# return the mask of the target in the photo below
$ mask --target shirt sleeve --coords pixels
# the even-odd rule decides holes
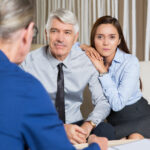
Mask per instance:
[[[89,82],[89,88],[91,92],[92,98],[92,102],[94,106],[94,109],[93,110],[89,115],[87,119],[87,121],[91,121],[97,125],[101,122],[104,121],[109,114],[110,112],[110,105],[108,101],[104,95],[102,89],[101,85],[98,79],[99,74],[98,73],[96,70],[95,72],[91,78]]]
[[[109,73],[104,75],[105,76],[99,77],[99,79],[102,85],[103,91],[107,99],[108,99],[112,109],[114,110],[112,111],[118,111],[125,107],[129,99],[132,95],[134,92],[134,91],[138,85],[139,81],[139,63],[136,57],[131,57],[131,59],[127,60],[124,68],[120,75],[119,79],[119,83],[117,84],[113,81]]]

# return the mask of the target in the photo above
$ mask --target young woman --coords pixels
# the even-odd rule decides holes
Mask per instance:
[[[116,133],[116,139],[125,138],[142,138],[147,137],[145,138],[150,138],[150,107],[147,102],[142,96],[141,89],[140,91],[139,62],[135,56],[131,55],[126,44],[122,30],[120,25],[117,19],[110,16],[103,16],[96,21],[92,29],[91,34],[91,46],[85,45],[81,45],[81,48],[86,51],[87,56],[89,57],[99,72],[100,74],[99,80],[101,83],[103,91],[111,106],[112,110],[110,115],[107,119],[109,123],[110,123],[115,127]]]

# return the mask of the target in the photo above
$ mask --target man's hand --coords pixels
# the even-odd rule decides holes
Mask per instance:
[[[76,125],[70,124],[64,124],[65,129],[68,137],[71,143],[73,144],[77,144],[86,143],[86,137],[87,133],[80,127]]]
[[[108,148],[108,142],[107,138],[102,137],[98,137],[95,135],[90,135],[88,141],[89,144],[96,143],[100,146],[101,150],[107,150]]]
[[[81,127],[82,128],[83,128],[85,132],[86,130],[87,135],[86,133],[86,138],[89,136],[93,128],[93,126],[89,123],[91,122],[84,122]]]

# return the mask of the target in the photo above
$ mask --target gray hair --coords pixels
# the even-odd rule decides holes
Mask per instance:
[[[48,33],[51,27],[52,20],[56,18],[57,19],[58,19],[64,23],[72,24],[74,26],[74,30],[76,34],[79,30],[79,27],[77,19],[74,13],[73,14],[70,10],[62,9],[58,9],[54,11],[49,14],[49,17],[46,25],[46,29]]]
[[[33,6],[30,0],[0,0],[0,38],[6,39],[10,37],[12,33],[13,33],[22,28],[26,28],[29,24],[29,23],[33,21]]]

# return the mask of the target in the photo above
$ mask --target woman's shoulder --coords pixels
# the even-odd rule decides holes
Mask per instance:
[[[120,50],[119,50],[121,54],[122,52],[123,61],[128,63],[131,64],[129,63],[134,63],[139,64],[139,60],[138,59],[135,55],[127,53],[123,52],[125,51]]]
[[[130,64],[139,64],[139,60],[138,59],[135,55],[131,54],[126,54],[125,57],[126,57],[126,61]]]

